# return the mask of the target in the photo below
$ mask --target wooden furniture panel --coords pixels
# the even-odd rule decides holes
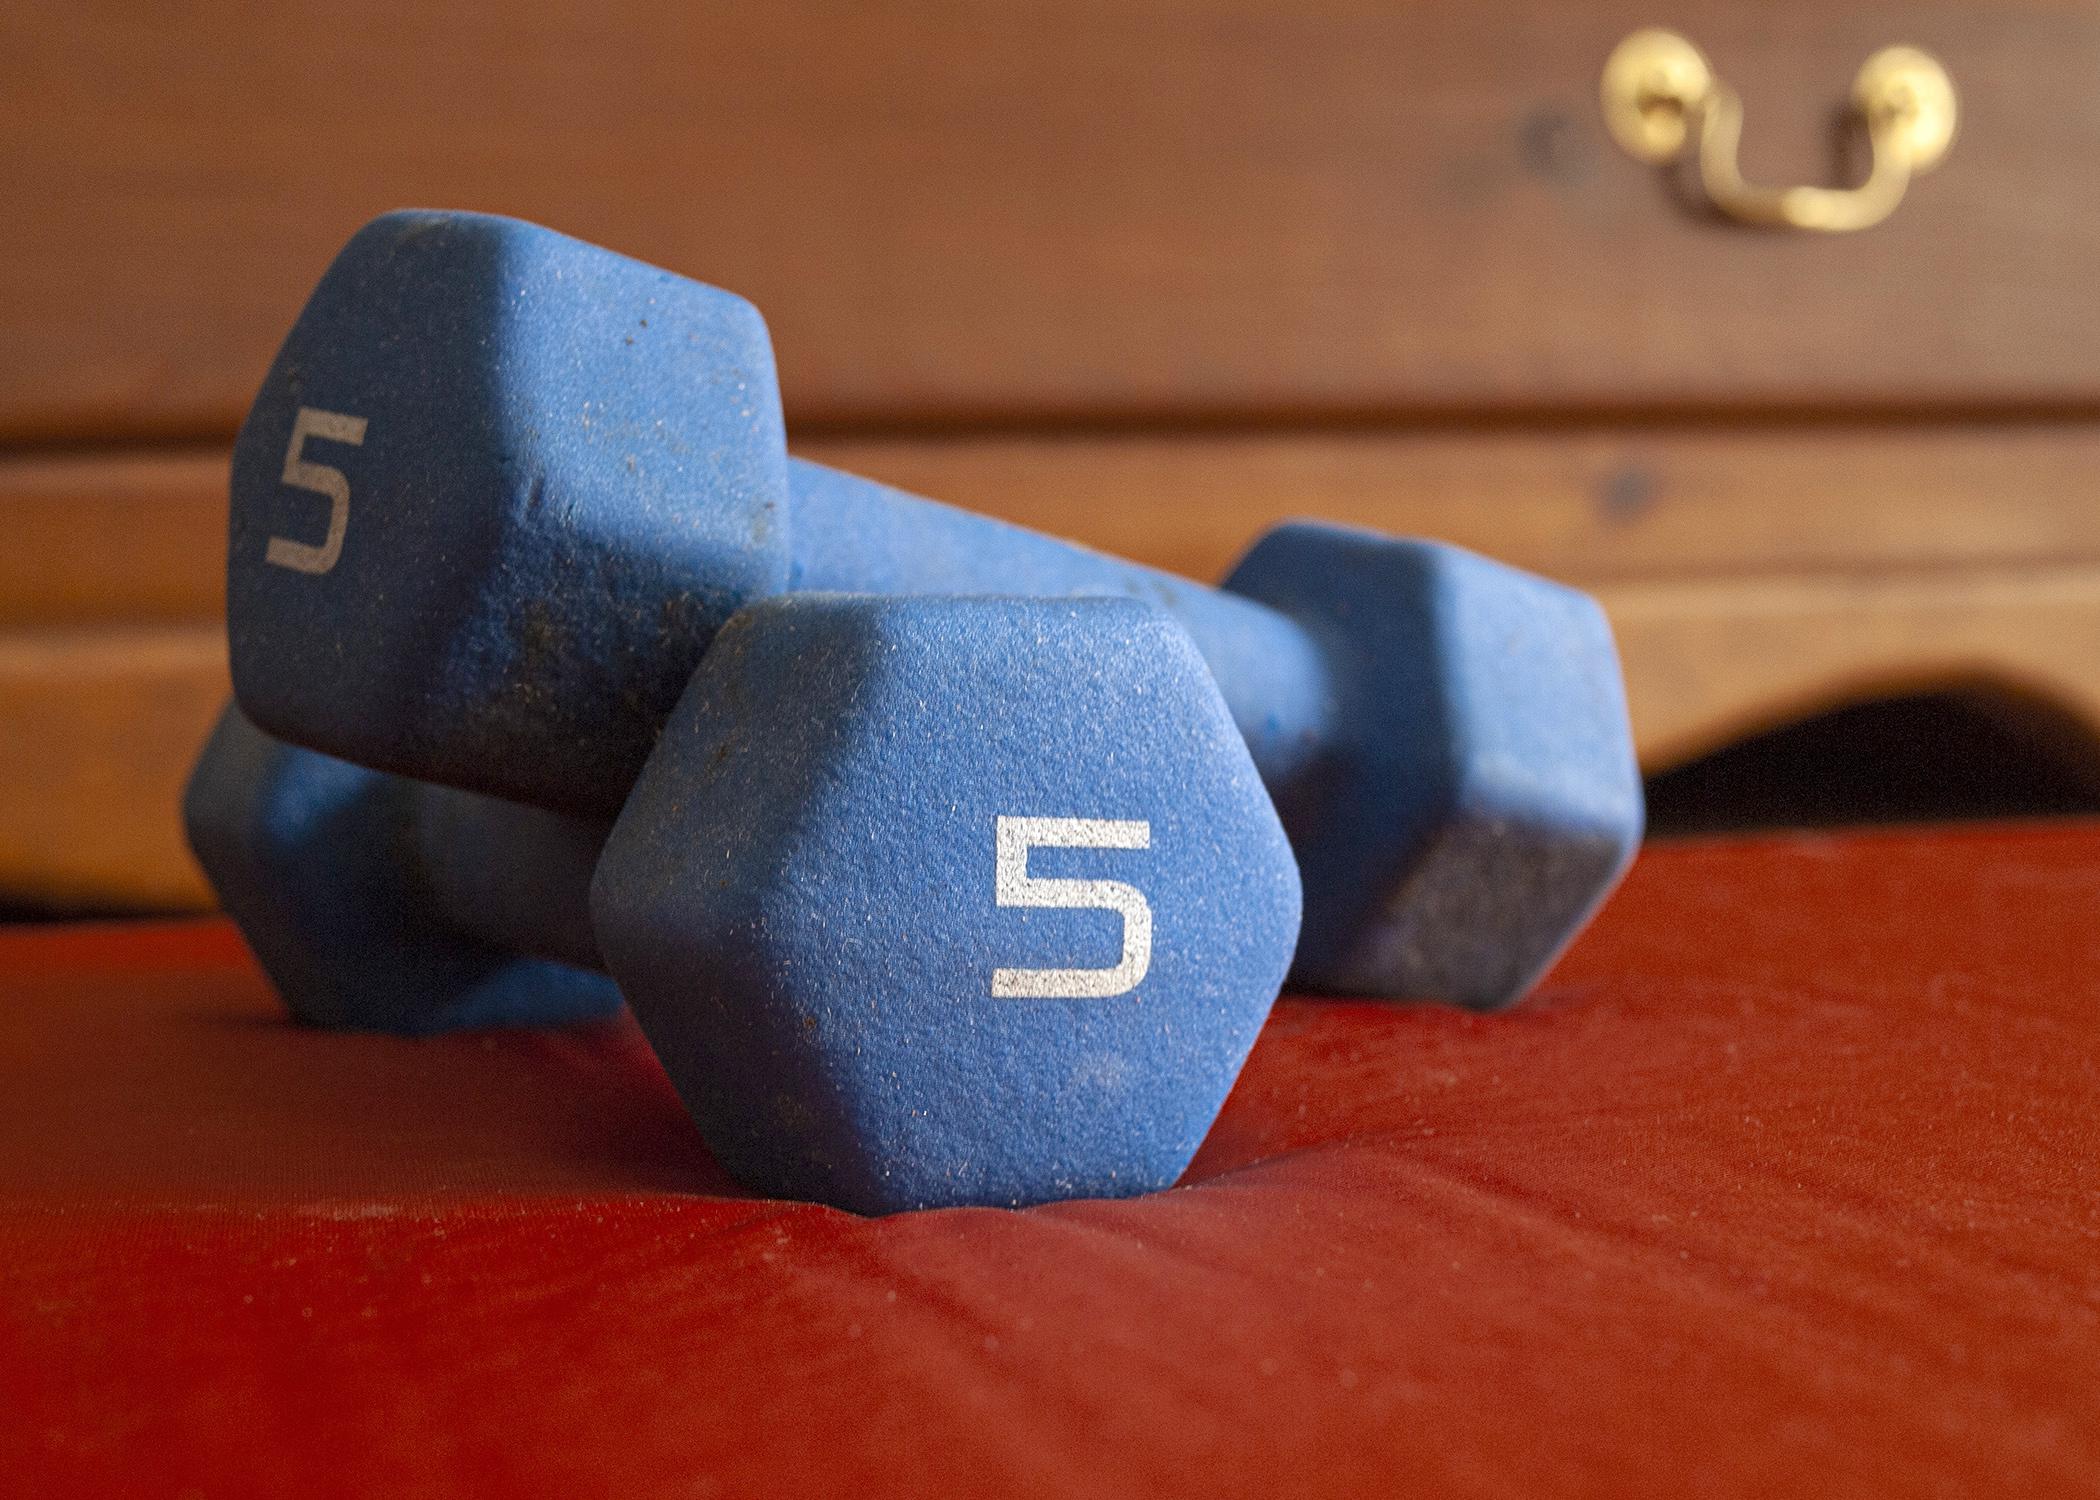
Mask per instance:
[[[0,901],[56,908],[201,909],[211,898],[186,851],[179,824],[179,799],[190,765],[227,693],[224,631],[216,622],[156,627],[0,634],[0,845]]]
[[[93,0],[0,13],[0,331],[0,438],[231,433],[282,330],[334,248],[367,216],[406,203],[518,212],[747,293],[773,319],[792,414],[819,423],[1738,408],[2076,408],[2100,406],[2100,206],[2083,187],[2100,142],[2100,10],[2059,0],[1780,0],[1776,3],[1506,0],[1463,6],[1347,0],[1064,0],[871,7],[835,0],[745,6],[412,4],[152,7]],[[1954,154],[1881,229],[1835,239],[1744,231],[1688,209],[1605,138],[1594,94],[1603,58],[1626,31],[1661,19],[1694,37],[1747,98],[1746,167],[1767,180],[1832,180],[1831,117],[1868,52],[1907,39],[1943,56],[1967,105]]]
[[[0,457],[0,629],[121,621],[139,623],[215,617],[224,609],[227,451],[212,449]]]
[[[1599,589],[1626,659],[1629,697],[1645,767],[1672,766],[1747,734],[1863,698],[1946,687],[1992,687],[2009,694],[2038,696],[2100,738],[2100,565],[1935,573],[1900,572],[1865,576],[1778,576],[1724,580],[1629,582]]]
[[[1807,572],[1871,572],[2100,559],[2100,424],[2059,422],[2006,424],[1536,427],[1279,433],[1201,433],[810,441],[798,446],[807,456],[1198,577],[1217,578],[1258,532],[1280,520],[1306,515],[1450,541],[1570,582]]]

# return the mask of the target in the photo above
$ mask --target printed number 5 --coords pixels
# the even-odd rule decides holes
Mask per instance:
[[[316,576],[330,572],[340,556],[347,524],[350,493],[347,477],[336,467],[305,461],[301,452],[309,436],[352,445],[362,445],[367,427],[367,418],[303,407],[297,411],[281,477],[284,484],[325,495],[332,501],[326,539],[318,546],[274,536],[267,541],[266,562]]]
[[[1146,897],[1132,885],[1116,881],[1036,877],[1027,872],[1028,850],[1033,846],[1126,849],[1149,849],[1151,841],[1150,821],[999,816],[995,822],[995,904],[1004,907],[1103,909],[1119,913],[1123,920],[1122,956],[1116,966],[1100,969],[995,968],[990,986],[993,998],[1106,999],[1132,991],[1148,973],[1152,949],[1152,913]]]

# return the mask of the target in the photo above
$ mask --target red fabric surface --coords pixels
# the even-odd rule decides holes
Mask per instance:
[[[636,1036],[628,1028],[405,1041],[293,1030],[222,924],[0,935],[0,1488],[33,1495],[494,1493],[639,1496],[1029,1493],[1557,1495],[2079,1493],[2100,1491],[2100,827],[1678,846],[1646,854],[1622,895],[1528,1007],[1499,1017],[1310,1000],[1284,1002],[1187,1185],[1147,1200],[863,1219],[738,1197],[705,1158]]]

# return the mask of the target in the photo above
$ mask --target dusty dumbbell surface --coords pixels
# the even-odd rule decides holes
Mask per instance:
[[[1206,671],[1172,620],[1135,600],[888,599],[811,593],[761,602],[734,619],[703,663],[613,828],[374,772],[271,740],[230,706],[194,774],[187,810],[193,845],[295,1015],[317,1024],[408,1031],[590,1019],[615,1009],[623,992],[717,1156],[751,1186],[871,1210],[1145,1192],[1176,1180],[1215,1117],[1280,985],[1298,928],[1298,879],[1279,824]],[[1104,857],[1131,880],[1086,878]]]
[[[236,699],[194,775],[186,810],[194,848],[296,1017],[325,1026],[403,1032],[583,1019],[628,1003],[716,1156],[752,1188],[868,1210],[1136,1193],[1172,1184],[1202,1140],[1281,985],[1491,1008],[1520,999],[1617,884],[1641,835],[1642,804],[1616,653],[1601,611],[1586,595],[1452,547],[1303,522],[1268,533],[1216,590],[789,457],[770,344],[760,313],[742,298],[514,219],[406,211],[370,223],[337,256],[287,337],[244,424],[233,464],[227,611]]]
[[[895,593],[1121,594],[1155,601],[1183,623],[1209,666],[1288,829],[1306,885],[1306,923],[1293,975],[1313,987],[1494,1006],[1523,994],[1621,877],[1641,832],[1641,797],[1617,658],[1602,612],[1586,595],[1449,547],[1312,524],[1285,527],[1261,541],[1218,591],[787,458],[771,350],[758,310],[732,295],[513,219],[406,212],[375,220],[347,245],[316,289],[270,369],[235,451],[228,604],[235,690],[246,712],[272,734],[367,765],[595,817],[616,815],[670,708],[721,622],[748,600],[787,589]]]

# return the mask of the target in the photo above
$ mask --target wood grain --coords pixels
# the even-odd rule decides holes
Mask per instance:
[[[1646,769],[1665,769],[1753,732],[1857,700],[1946,687],[1990,687],[2041,700],[2085,726],[2100,753],[2100,566],[2087,564],[1974,570],[1957,573],[1745,577],[1609,584],[1598,591],[1620,641],[1637,739]]]
[[[0,10],[0,438],[231,432],[305,291],[358,222],[405,203],[520,213],[746,293],[772,318],[792,415],[803,422],[860,424],[1558,410],[2100,407],[2100,202],[2080,188],[2100,143],[2100,10],[2059,0],[1684,1],[1659,17],[1649,0],[1492,0],[1468,6],[1352,0],[929,0],[889,7],[811,0],[744,6],[620,0],[582,10],[537,0],[503,8],[418,3],[154,6],[90,0]],[[1832,114],[1870,50],[1910,40],[1945,58],[1967,108],[1954,152],[1883,228],[1846,238],[1747,232],[1689,210],[1604,138],[1594,97],[1601,62],[1621,34],[1661,18],[1691,34],[1746,96],[1746,166],[1765,180],[1833,180]]]
[[[1867,426],[1639,427],[1281,434],[1194,434],[808,442],[808,456],[1199,578],[1217,578],[1261,529],[1290,517],[1309,516],[1455,542],[1520,566],[1587,586],[1618,579],[1788,572],[1962,569],[1973,565],[2100,559],[2100,505],[2094,502],[2094,476],[2100,473],[2100,426],[2083,422]]]
[[[217,448],[206,450],[0,458],[0,617],[0,629],[108,621],[140,623],[217,617],[224,605],[227,453]]]
[[[7,902],[59,909],[202,909],[211,898],[183,843],[177,808],[188,769],[228,691],[223,629],[211,624],[0,633],[0,851],[0,894]]]

